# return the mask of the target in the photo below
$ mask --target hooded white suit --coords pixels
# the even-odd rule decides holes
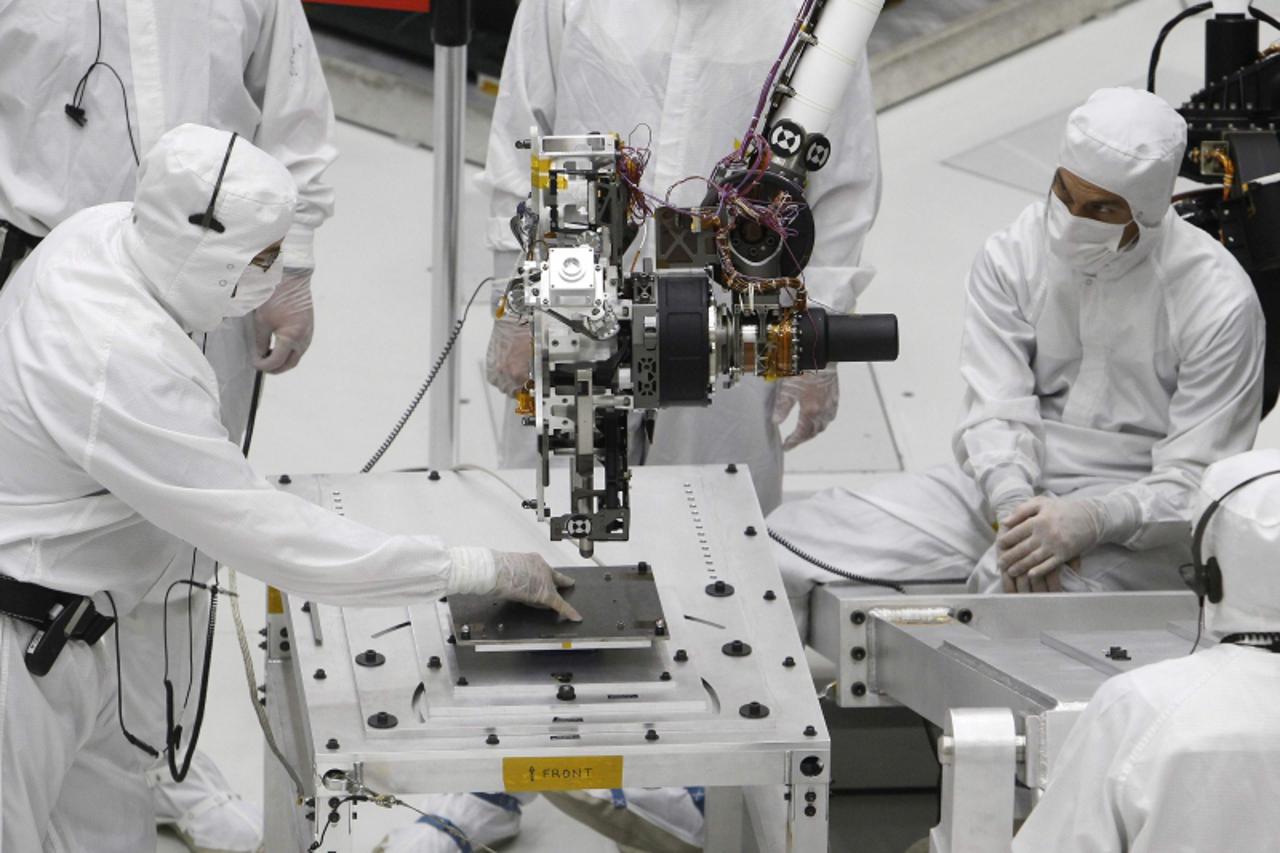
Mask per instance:
[[[1222,644],[1191,655],[1134,670],[1109,680],[1101,687],[1069,734],[1043,796],[1014,841],[1013,851],[1189,853],[1275,849],[1280,825],[1273,798],[1280,785],[1280,655],[1244,645]],[[1223,601],[1206,604],[1206,630],[1211,642],[1232,634],[1280,632],[1280,575],[1275,566],[1280,549],[1280,475],[1250,484],[1226,499],[1208,525],[1203,550],[1205,559],[1216,555],[1223,573]],[[1280,470],[1280,451],[1269,449],[1241,454],[1213,465],[1204,476],[1199,509],[1255,474]]]
[[[999,590],[993,527],[997,511],[1037,495],[1101,498],[1112,535],[1083,555],[1080,572],[1062,567],[1062,586],[1069,591],[1176,588],[1188,551],[1187,525],[1195,488],[1206,465],[1251,447],[1260,416],[1263,317],[1248,276],[1217,241],[1173,215],[1168,201],[1185,142],[1185,123],[1155,95],[1113,88],[1097,93],[1071,115],[1060,158],[1064,168],[1128,200],[1139,228],[1138,240],[1089,275],[1071,267],[1048,249],[1044,202],[1032,203],[1009,227],[988,239],[969,273],[960,372],[966,386],[965,411],[954,440],[957,462],[920,474],[897,475],[856,494],[840,488],[782,507],[768,518],[770,527],[805,551],[849,571],[884,578],[967,578],[974,590]],[[814,584],[834,577],[779,547],[778,557],[803,634],[806,629],[808,596]]]
[[[275,489],[250,469],[219,419],[218,381],[189,333],[213,329],[228,315],[238,280],[256,254],[286,235],[295,205],[294,181],[281,165],[243,139],[236,140],[213,210],[222,234],[187,221],[207,209],[231,134],[186,124],[167,133],[143,161],[135,202],[90,207],[54,230],[0,293],[0,574],[57,590],[91,595],[110,590],[123,616],[152,588],[186,572],[178,559],[192,543],[215,559],[317,600],[374,605],[433,599],[453,589],[482,591],[494,588],[492,557],[484,549],[447,549],[433,537],[386,535],[343,519]],[[104,644],[69,643],[47,677],[32,677],[21,660],[32,626],[0,618],[0,849],[144,850],[153,831],[137,753],[117,731],[114,666]],[[98,610],[111,612],[105,597],[96,595]]]

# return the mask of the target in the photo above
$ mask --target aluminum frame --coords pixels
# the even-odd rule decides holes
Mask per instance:
[[[632,786],[709,786],[708,850],[826,851],[830,742],[746,467],[701,466],[635,470],[632,540],[601,545],[606,563],[650,562],[669,623],[669,637],[653,645],[670,661],[671,681],[642,681],[622,701],[592,694],[584,685],[582,700],[557,700],[558,683],[511,678],[509,689],[473,691],[449,704],[445,692],[418,684],[446,674],[445,622],[436,608],[339,609],[280,597],[278,612],[270,614],[266,696],[273,729],[310,788],[293,800],[279,764],[267,755],[267,849],[306,849],[328,816],[326,801],[357,780],[372,791],[399,796],[439,792],[503,789],[503,758],[621,757],[623,785]],[[547,526],[534,523],[505,486],[477,472],[442,473],[435,481],[426,473],[294,477],[289,490],[341,514],[395,532],[449,531],[450,542],[541,553],[553,564],[570,562],[576,553],[568,543],[549,542]],[[323,851],[351,850],[350,821],[331,825]],[[768,706],[768,716],[750,720],[738,710],[754,700]],[[732,657],[721,649],[736,638],[748,642],[752,654]],[[734,587],[732,596],[711,596],[706,589],[720,579]],[[363,666],[354,657],[372,648],[383,663]],[[532,485],[532,472],[509,472],[513,484]],[[376,728],[379,711],[397,718],[395,728]],[[447,714],[418,714],[434,700]],[[372,635],[407,620],[413,628]],[[505,653],[475,653],[475,658],[501,659]],[[443,660],[431,666],[430,648]]]

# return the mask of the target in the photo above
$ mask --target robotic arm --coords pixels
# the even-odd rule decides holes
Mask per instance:
[[[586,557],[596,541],[628,539],[630,415],[638,411],[650,437],[657,408],[708,405],[718,384],[729,388],[747,374],[775,380],[842,361],[895,360],[898,329],[894,315],[839,315],[808,305],[802,275],[815,241],[813,217],[803,195],[807,174],[826,165],[832,149],[824,133],[850,82],[882,4],[873,0],[807,0],[769,76],[741,148],[720,160],[709,179],[710,192],[700,207],[685,209],[661,206],[639,188],[648,152],[627,147],[613,132],[571,136],[532,136],[516,145],[530,150],[532,191],[511,223],[526,252],[520,278],[508,288],[502,309],[533,323],[534,354],[531,384],[517,396],[517,409],[535,429],[542,463],[534,509],[550,525],[552,539],[573,539]],[[545,499],[553,456],[570,457],[571,507],[555,516]],[[656,226],[656,264],[646,260],[640,272],[624,270],[623,255],[650,217]]]

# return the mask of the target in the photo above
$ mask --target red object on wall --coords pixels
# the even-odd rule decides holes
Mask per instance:
[[[428,12],[430,8],[430,0],[305,0],[305,2],[358,7],[416,12]]]

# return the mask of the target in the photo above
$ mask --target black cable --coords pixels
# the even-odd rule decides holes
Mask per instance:
[[[172,682],[165,679],[167,720],[169,732],[166,752],[171,776],[175,782],[180,783],[185,780],[195,753],[202,725],[206,704],[214,640],[218,591],[215,578],[214,584],[210,589],[210,609],[200,689],[191,736],[180,769],[177,762],[176,753],[180,746],[182,731],[181,722],[174,726],[174,710]]]
[[[1268,14],[1250,5],[1248,10],[1254,18],[1267,24],[1276,29],[1280,30],[1280,21]]]
[[[1185,19],[1209,10],[1213,6],[1212,2],[1202,2],[1189,7],[1180,12],[1167,22],[1161,29],[1154,44],[1150,57],[1147,81],[1147,89],[1151,94],[1155,92],[1156,73],[1160,58],[1161,51],[1165,40],[1174,28]]]
[[[132,131],[132,123],[129,105],[127,88],[121,76],[112,65],[101,60],[103,44],[103,18],[100,0],[95,0],[97,20],[97,43],[94,60],[79,80],[73,94],[72,102],[66,105],[66,113],[77,125],[84,126],[86,119],[83,102],[86,95],[88,82],[94,70],[100,66],[107,69],[115,78],[121,90],[126,129],[135,165],[141,165],[136,143]]]
[[[815,566],[840,577],[853,582],[890,588],[900,593],[905,593],[906,586],[930,586],[964,584],[968,581],[968,577],[927,579],[908,579],[893,581],[873,578],[840,569],[801,549],[783,537],[770,527],[766,530],[772,539],[792,553]]]
[[[1201,640],[1205,619],[1205,596],[1199,596],[1199,609],[1196,636],[1189,654],[1194,654]]]
[[[121,730],[127,741],[154,759],[160,757],[160,752],[156,749],[131,733],[125,724],[123,709],[123,693],[121,663],[120,642],[121,625],[115,603],[112,594],[108,591],[103,591],[111,607],[114,621],[116,670],[117,680],[117,702],[118,722]]]
[[[461,315],[454,325],[444,346],[432,366],[426,378],[413,397],[410,403],[384,441],[362,468],[360,473],[369,473],[391,446],[411,417],[431,386],[440,370],[451,353],[459,337],[472,306],[481,289],[495,278],[491,276],[481,281],[477,286],[466,304]]]

